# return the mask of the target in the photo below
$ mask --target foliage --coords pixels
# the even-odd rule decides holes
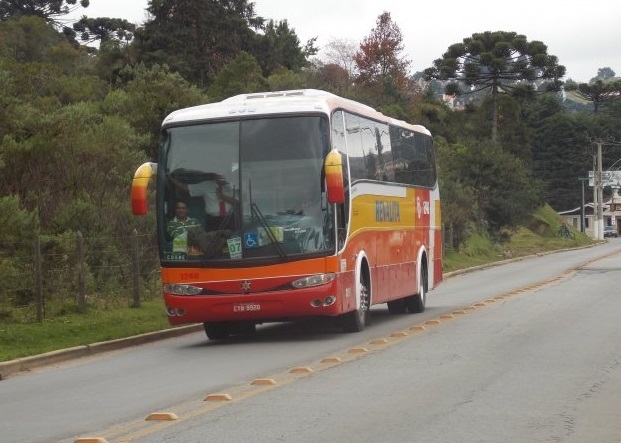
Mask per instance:
[[[456,157],[455,148],[442,137],[436,137],[435,143],[437,152],[438,174],[442,200],[442,219],[447,235],[445,239],[447,249],[459,251],[461,246],[472,233],[476,232],[482,212],[475,202],[475,189],[468,185],[464,184],[461,178],[457,176],[454,162],[459,161]]]
[[[171,112],[180,108],[205,103],[208,99],[198,88],[185,80],[177,73],[171,72],[167,66],[155,65],[148,69],[142,64],[133,67],[126,66],[121,74],[129,80],[123,89],[111,91],[105,98],[103,104],[103,110],[110,115],[121,115],[135,131],[148,137],[145,141],[135,144],[134,149],[143,147],[148,157],[152,160],[156,160],[157,143],[163,118]]]
[[[257,36],[256,50],[254,50],[254,55],[261,66],[263,75],[268,76],[277,70],[283,68],[294,71],[299,71],[303,68],[308,65],[308,58],[316,54],[318,50],[314,45],[316,38],[311,39],[302,49],[300,46],[300,41],[293,29],[289,28],[288,22],[286,20],[279,22],[270,19],[265,26],[263,36]]]
[[[541,203],[540,192],[540,184],[532,175],[530,171],[521,160],[509,153],[497,149],[490,141],[477,143],[465,145],[460,144],[447,146],[442,154],[441,164],[446,181],[450,180],[472,190],[474,199],[474,204],[478,211],[476,221],[485,226],[492,232],[497,232],[503,227],[513,227],[518,225],[524,217]]]
[[[539,41],[528,42],[525,36],[512,32],[488,32],[476,33],[470,37],[463,39],[463,43],[452,44],[443,56],[433,62],[433,67],[427,68],[424,72],[426,79],[436,79],[449,82],[446,87],[446,94],[450,95],[462,93],[458,82],[462,82],[474,92],[487,91],[491,92],[493,113],[492,120],[492,139],[495,143],[497,139],[498,111],[498,96],[501,91],[509,93],[515,92],[519,86],[524,89],[523,81],[532,84],[537,80],[548,80],[552,82],[549,88],[556,89],[560,86],[560,79],[565,75],[565,67],[558,64],[557,57],[547,54],[547,46]]]
[[[555,112],[548,115],[540,113],[536,113],[531,120],[537,121],[534,129],[533,164],[535,173],[546,185],[543,193],[546,202],[559,211],[580,206],[580,193],[581,185],[579,179],[587,176],[587,171],[592,169],[593,158],[586,149],[586,145],[583,135],[588,126],[582,118],[564,113]]]
[[[372,30],[370,35],[364,38],[358,51],[354,56],[357,72],[356,83],[368,87],[379,88],[382,94],[394,98],[407,89],[408,84],[407,77],[410,61],[399,54],[404,50],[403,37],[397,24],[392,21],[390,13],[384,12],[377,18],[376,27]]]
[[[577,247],[594,244],[593,240],[570,228],[575,236],[574,240],[563,239],[554,235],[562,223],[561,218],[549,205],[545,204],[534,210],[524,221],[524,225],[511,229],[504,229],[500,236],[492,236],[485,230],[474,231],[464,242],[459,251],[450,250],[445,254],[444,267],[446,273],[470,267],[485,266],[504,260],[555,251],[571,247]]]
[[[89,18],[84,16],[78,22],[74,23],[73,28],[76,32],[80,34],[80,37],[83,42],[91,43],[95,41],[105,42],[111,39],[128,42],[132,40],[136,27],[135,25],[123,19],[103,17],[97,18]]]
[[[351,81],[347,71],[337,64],[332,63],[326,64],[320,60],[314,59],[310,64],[310,66],[304,69],[301,74],[302,80],[306,87],[330,91],[338,95],[347,96],[350,89]]]
[[[221,70],[214,82],[208,90],[208,95],[215,101],[220,101],[227,97],[247,92],[258,92],[266,90],[267,86],[267,81],[262,75],[259,65],[254,57],[244,51],[242,51],[238,57],[232,62]]]
[[[99,77],[109,85],[121,86],[128,81],[128,72],[131,72],[131,64],[130,47],[125,43],[116,39],[108,39],[100,44],[98,53],[94,63],[94,70]]]
[[[77,8],[78,0],[0,0],[0,20],[7,20],[11,18],[16,18],[24,16],[35,16],[43,18],[47,21],[54,21],[59,17],[67,14]],[[80,0],[79,5],[84,8],[88,7],[91,1],[87,0]]]
[[[147,9],[152,18],[136,31],[134,43],[140,59],[148,66],[167,64],[173,72],[179,72],[183,78],[202,87],[209,86],[219,71],[236,57],[240,51],[248,49],[254,43],[254,34],[251,28],[260,28],[263,24],[263,19],[255,16],[253,3],[242,0],[233,1],[219,0],[206,2],[198,0],[187,1],[171,0],[150,1]]]
[[[16,286],[16,282],[25,281],[23,266],[24,258],[32,256],[33,242],[39,230],[38,216],[35,212],[22,209],[19,205],[19,198],[14,195],[0,197],[0,221],[3,235],[0,244],[0,289],[0,319],[11,311],[12,306],[25,296],[27,297],[31,293],[24,287],[24,283]],[[13,289],[12,295],[7,289]]]
[[[597,113],[603,104],[610,101],[621,101],[621,80],[606,81],[598,79],[590,83],[583,83],[567,82],[565,86],[566,91],[577,95],[583,99],[593,103],[594,109],[593,107],[594,113]]]
[[[341,68],[345,72],[346,76],[345,83],[349,84],[351,79],[355,78],[356,70],[355,58],[357,51],[356,44],[353,40],[345,39],[336,39],[332,38],[324,48],[324,61],[326,65],[334,65]]]
[[[609,67],[603,67],[605,68],[600,68],[599,67],[597,76],[593,78],[588,83],[592,83],[598,80],[602,80],[605,81],[614,78],[616,75],[614,71]]]
[[[300,73],[283,68],[279,68],[272,73],[267,80],[269,91],[277,91],[299,89],[304,87],[304,82],[301,74]]]

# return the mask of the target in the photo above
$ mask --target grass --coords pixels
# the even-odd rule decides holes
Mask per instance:
[[[0,361],[6,361],[56,350],[116,339],[169,328],[165,313],[163,299],[142,302],[140,308],[119,307],[110,309],[90,310],[85,314],[70,313],[38,323],[0,322]]]
[[[0,320],[0,362],[61,349],[126,337],[169,328],[164,311],[163,300],[158,296],[155,300],[143,301],[140,308],[132,308],[120,306],[89,310],[85,315],[74,312],[66,312],[62,315],[41,323],[11,322]],[[514,230],[501,232],[499,240],[480,234],[473,234],[458,252],[448,252],[445,256],[444,271],[447,272],[552,250],[583,246],[594,243],[591,239],[572,229],[576,237],[573,241],[554,236],[562,222],[552,208],[545,206],[533,214],[524,226]]]
[[[492,263],[512,258],[522,257],[540,253],[568,248],[586,246],[596,242],[570,226],[570,230],[576,238],[571,240],[559,237],[556,235],[563,221],[552,208],[546,205],[539,209],[531,215],[524,225],[512,230],[505,230],[500,233],[500,240],[478,233],[471,235],[465,244],[461,246],[458,252],[450,251],[445,254],[444,265],[444,271],[449,272],[470,267]]]

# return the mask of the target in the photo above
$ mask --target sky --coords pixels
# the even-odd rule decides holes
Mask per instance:
[[[566,66],[566,76],[562,79],[586,82],[596,76],[600,68],[609,67],[621,78],[621,0],[524,0],[518,1],[492,0],[339,0],[255,0],[255,14],[267,19],[286,20],[299,38],[302,46],[311,38],[318,37],[315,46],[320,49],[333,40],[346,40],[358,45],[376,26],[377,18],[387,11],[402,33],[404,49],[401,56],[411,61],[410,72],[414,73],[432,66],[434,60],[441,57],[452,44],[461,42],[472,34],[488,31],[514,32],[525,35],[528,41],[542,41],[547,47],[548,54],[556,56],[560,65]],[[137,24],[143,23],[147,17],[146,8],[149,0],[90,0],[90,7],[76,11],[77,16],[122,18]]]

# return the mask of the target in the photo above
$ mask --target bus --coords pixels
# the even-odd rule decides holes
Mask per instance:
[[[138,167],[131,185],[132,212],[136,215],[146,215],[149,201],[155,209],[163,291],[168,320],[171,325],[202,323],[209,340],[254,333],[258,324],[332,316],[337,327],[347,332],[359,332],[369,323],[371,306],[385,304],[391,314],[423,312],[428,292],[442,281],[441,207],[433,139],[428,129],[386,116],[371,107],[324,91],[308,89],[237,95],[219,102],[173,111],[162,123],[157,162],[148,162]],[[149,182],[155,183],[155,193],[148,193]]]

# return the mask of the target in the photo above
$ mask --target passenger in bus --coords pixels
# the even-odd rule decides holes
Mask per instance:
[[[178,200],[175,204],[175,217],[168,222],[167,231],[172,241],[172,248],[173,252],[192,252],[191,248],[188,245],[188,231],[195,228],[202,229],[202,227],[199,221],[193,218],[188,216],[188,206],[186,201],[182,200]]]

